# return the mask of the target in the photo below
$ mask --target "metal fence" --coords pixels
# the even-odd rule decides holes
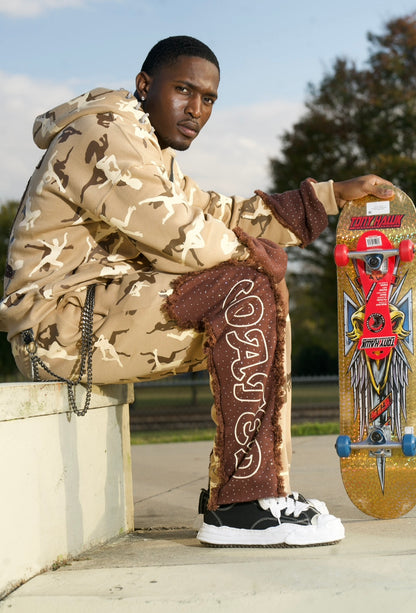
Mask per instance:
[[[165,379],[143,382],[135,385],[135,400],[130,409],[131,431],[174,430],[192,428],[213,428],[210,409],[212,404],[212,395],[210,391],[208,374],[204,372],[187,375],[179,375]],[[339,407],[338,400],[338,375],[314,377],[306,376],[292,378],[292,423],[297,424],[309,422],[336,422],[338,418]]]

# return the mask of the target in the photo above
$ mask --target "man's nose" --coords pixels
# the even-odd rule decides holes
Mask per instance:
[[[190,114],[193,118],[200,118],[202,113],[202,101],[200,97],[201,96],[194,95],[188,102],[188,106],[187,104],[186,112]]]

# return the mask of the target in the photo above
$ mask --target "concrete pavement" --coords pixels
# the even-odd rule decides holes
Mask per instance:
[[[205,487],[210,443],[181,443],[162,445],[134,446],[132,451],[136,532],[90,551],[58,570],[46,572],[32,579],[0,603],[0,611],[15,613],[106,613],[112,611],[123,613],[139,611],[173,613],[226,611],[243,613],[257,606],[267,613],[282,607],[307,606],[308,613],[325,610],[332,605],[340,612],[368,606],[383,612],[406,605],[414,605],[416,594],[416,509],[401,519],[385,521],[375,520],[361,513],[350,502],[342,486],[334,444],[335,436],[295,438],[291,485],[306,496],[324,499],[333,514],[341,517],[346,529],[346,539],[336,546],[292,549],[217,549],[201,546],[194,537],[201,519],[196,513],[200,487]]]

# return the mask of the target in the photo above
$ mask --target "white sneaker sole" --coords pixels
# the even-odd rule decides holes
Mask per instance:
[[[198,533],[197,539],[204,544],[221,547],[302,547],[334,544],[345,538],[345,530],[340,520],[332,515],[317,516],[316,523],[312,525],[303,526],[296,524],[283,523],[279,526],[260,530],[239,529],[226,526],[215,526],[204,523]]]

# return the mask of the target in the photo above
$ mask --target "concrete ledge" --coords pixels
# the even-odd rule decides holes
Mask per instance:
[[[94,386],[89,411],[84,417],[77,417],[69,411],[66,385],[59,383],[11,383],[0,385],[0,456],[1,478],[0,531],[0,598],[20,584],[46,568],[70,558],[91,547],[134,529],[129,420],[129,404],[133,399],[133,385]],[[83,406],[85,388],[77,386],[77,405]]]

